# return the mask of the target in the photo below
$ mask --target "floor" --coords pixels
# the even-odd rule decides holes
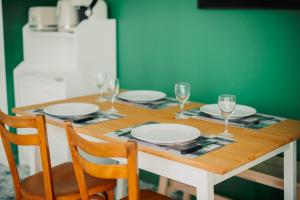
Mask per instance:
[[[9,168],[5,166],[0,164],[0,200],[14,200],[15,198],[13,185],[10,173]],[[23,167],[19,167],[18,169],[21,179],[28,176],[29,172],[29,168],[25,166],[21,166]],[[144,182],[141,182],[140,184],[141,188],[146,188],[154,190],[157,188],[155,186]],[[180,195],[176,194],[173,194],[172,199],[176,200],[180,200],[181,199]]]
[[[15,198],[15,194],[13,186],[12,179],[10,173],[9,168],[5,166],[0,164],[0,200],[14,200]],[[29,175],[29,168],[27,167],[18,167],[18,169],[21,179]]]

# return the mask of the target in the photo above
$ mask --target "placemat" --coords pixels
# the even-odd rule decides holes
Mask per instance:
[[[203,136],[203,135],[194,140],[188,142],[169,145],[161,145],[147,142],[140,140],[137,139],[131,136],[131,131],[135,128],[142,125],[151,124],[156,124],[159,122],[148,122],[132,127],[122,129],[112,132],[105,134],[106,135],[110,137],[120,139],[126,141],[130,140],[137,141],[137,143],[146,146],[154,148],[171,153],[177,155],[189,158],[194,158],[205,154],[209,152],[235,142],[235,141],[236,140],[219,137],[215,137]],[[201,148],[199,149],[199,145],[201,145]],[[193,152],[188,152],[191,151]]]
[[[147,109],[158,110],[156,109],[161,109],[174,106],[178,106],[179,104],[177,99],[169,97],[166,97],[166,98],[159,100],[147,103],[139,103],[128,101],[118,98],[117,99],[118,102],[120,102],[128,104],[133,105]]]
[[[229,120],[229,124],[236,126],[241,127],[252,129],[261,129],[280,122],[286,120],[286,118],[279,117],[275,116],[258,113],[256,113],[256,114],[245,118]],[[193,118],[207,120],[216,122],[220,123],[224,123],[224,119],[217,118],[207,114],[200,111],[200,107],[199,107],[197,108],[196,108],[184,111],[184,115],[186,115]]]
[[[95,113],[83,116],[77,117],[62,117],[51,115],[48,114],[43,111],[43,109],[35,109],[37,110],[32,110],[33,113],[38,113],[43,114],[52,119],[55,120],[62,122],[65,121],[70,121],[75,125],[73,126],[79,127],[93,124],[107,121],[121,118],[127,116],[119,113],[114,114],[110,114],[103,112],[99,111]]]

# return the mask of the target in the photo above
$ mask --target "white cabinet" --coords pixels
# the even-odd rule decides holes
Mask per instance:
[[[14,71],[14,75],[16,99],[16,106],[30,105],[55,99],[59,99],[94,93],[98,91],[95,86],[96,72],[106,72],[109,76],[116,77],[116,40],[115,19],[110,19],[106,20],[94,19],[92,20],[85,20],[78,25],[73,33],[51,32],[37,32],[31,31],[27,25],[24,26],[23,31],[24,60],[17,67]],[[30,85],[29,81],[35,85],[40,85],[39,88],[43,90],[50,90],[53,86],[58,93],[50,95],[48,99],[46,94],[43,98],[34,87],[22,88],[22,84]],[[59,94],[63,90],[64,95]],[[28,102],[24,100],[29,97]],[[30,97],[26,96],[27,92]],[[34,99],[40,99],[37,101]]]
[[[52,101],[60,99],[66,98],[65,84],[60,80],[56,80],[48,78],[44,78],[39,74],[29,73],[25,73],[19,74],[15,73],[15,97],[17,106],[24,106],[34,104],[42,103],[46,101]]]
[[[15,101],[17,107],[24,106],[89,94],[96,93],[97,89],[95,85],[96,72],[105,72],[112,77],[116,77],[116,24],[114,19],[89,19],[81,22],[75,29],[73,33],[57,32],[32,32],[26,24],[23,28],[23,43],[24,59],[14,70]],[[48,134],[49,143],[54,145],[50,149],[52,164],[58,164],[68,159],[67,154],[60,151],[62,149],[68,149],[66,142],[58,142],[55,136],[57,130],[49,127]],[[19,163],[25,165],[30,165],[31,169],[31,173],[36,172],[39,168],[39,163],[36,150],[28,148],[21,148],[19,150]],[[18,133],[22,134],[22,129]]]

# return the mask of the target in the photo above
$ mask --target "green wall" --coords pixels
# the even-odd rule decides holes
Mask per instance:
[[[244,9],[228,10],[198,10],[196,0],[108,0],[110,15],[118,20],[118,74],[120,78],[122,87],[132,89],[153,89],[162,90],[173,96],[173,89],[175,81],[190,81],[192,88],[191,99],[207,103],[215,103],[219,94],[224,93],[231,93],[236,94],[238,103],[252,105],[260,112],[293,118],[300,119],[300,86],[299,82],[300,66],[299,48],[300,44],[300,11],[270,10],[248,10]],[[216,191],[236,199],[283,199],[283,193],[279,190],[241,180],[236,177],[217,186]]]
[[[29,7],[33,6],[42,5],[55,5],[57,1],[53,0],[28,0],[24,1],[20,0],[2,0],[3,18],[3,24],[5,52],[6,77],[7,84],[7,88],[8,108],[9,114],[13,114],[11,110],[15,105],[14,98],[13,72],[13,69],[23,60],[22,39],[22,27],[27,23],[28,15],[28,11]],[[16,161],[18,162],[17,146],[13,144],[13,150]],[[15,132],[15,129],[11,129],[12,132]]]
[[[23,59],[22,31],[22,27],[27,23],[28,19],[28,11],[29,7],[34,6],[52,5],[56,5],[57,0],[24,0],[26,1],[20,0],[2,0],[3,14],[4,36],[5,51],[6,71],[7,84],[8,106],[9,113],[12,114],[11,109],[15,104],[14,99],[13,74],[13,70]]]
[[[300,72],[300,58],[299,54],[300,40],[300,11],[268,10],[247,10],[243,9],[231,10],[198,10],[196,4],[196,0],[108,0],[111,16],[117,18],[118,30],[118,73],[123,88],[134,89],[153,89],[162,90],[173,96],[173,88],[176,81],[189,81],[192,86],[192,92],[191,99],[207,103],[215,103],[218,95],[225,92],[237,94],[238,103],[254,106],[260,112],[300,119],[300,108],[299,104],[300,92],[299,76]],[[22,60],[22,27],[27,21],[28,7],[36,5],[55,5],[57,0],[4,0],[3,5],[6,67],[9,109],[14,106],[12,71],[17,64]],[[283,199],[282,192],[268,187],[234,178],[217,186],[216,191],[236,199]],[[149,178],[145,172],[142,178]]]
[[[300,11],[247,10],[243,9],[231,10],[198,10],[196,4],[196,0],[108,0],[112,16],[118,19],[118,70],[123,88],[145,88],[160,89],[173,96],[173,88],[176,81],[183,80],[191,82],[192,88],[192,95],[190,99],[208,103],[216,102],[218,95],[225,92],[236,94],[238,103],[251,105],[255,107],[261,112],[300,119],[300,108],[299,104],[300,90],[299,78],[300,70],[300,58],[299,54],[300,40]]]

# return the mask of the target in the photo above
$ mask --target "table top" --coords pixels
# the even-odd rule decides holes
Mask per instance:
[[[300,138],[300,121],[288,119],[279,123],[257,130],[242,128],[233,126],[229,126],[229,130],[237,141],[236,142],[195,158],[188,158],[172,154],[168,152],[152,148],[147,146],[139,145],[139,151],[144,152],[202,169],[218,174],[224,174],[260,157],[299,138]],[[105,134],[119,129],[126,128],[149,121],[156,121],[162,123],[179,123],[193,126],[200,129],[205,135],[216,134],[224,131],[224,125],[219,123],[203,120],[190,118],[186,120],[178,120],[174,119],[175,113],[179,111],[179,107],[177,106],[156,110],[149,110],[120,102],[116,102],[115,106],[119,111],[127,117],[76,128],[78,132],[92,136],[106,141],[117,142],[122,142],[124,141],[106,136]],[[14,108],[13,112],[20,115],[32,115],[31,110],[58,103],[75,102],[82,102],[100,105],[100,109],[107,110],[112,103],[108,102],[101,103],[97,102],[99,95],[89,95],[41,104],[23,107]],[[185,105],[185,109],[189,109],[199,107],[203,104],[193,102]],[[47,118],[47,122],[56,126],[63,127],[63,123]]]

